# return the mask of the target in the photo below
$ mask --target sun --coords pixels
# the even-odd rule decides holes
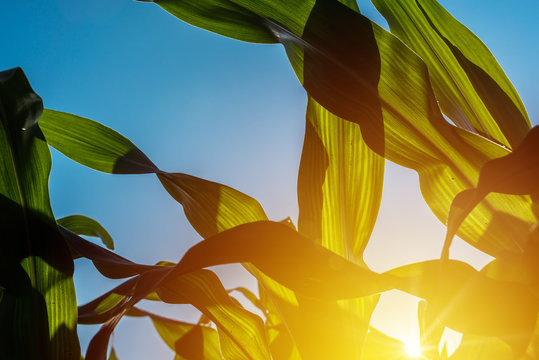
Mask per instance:
[[[419,342],[417,338],[409,337],[405,342],[406,353],[407,353],[409,357],[414,358],[421,358],[422,354],[421,353],[421,348]]]

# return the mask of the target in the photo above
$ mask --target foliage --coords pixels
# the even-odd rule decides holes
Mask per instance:
[[[433,0],[372,0],[391,27],[389,33],[359,13],[356,2],[329,0],[200,0],[196,1],[160,0],[158,5],[180,19],[194,25],[241,41],[282,44],[297,76],[309,96],[304,144],[298,178],[299,219],[297,228],[289,221],[270,221],[258,201],[230,187],[182,173],[169,173],[160,169],[128,139],[98,122],[73,115],[45,109],[20,68],[0,72],[0,137],[2,176],[0,180],[1,233],[0,357],[12,359],[79,359],[80,350],[76,334],[77,314],[79,324],[103,324],[87,348],[86,359],[106,359],[110,337],[122,316],[149,317],[166,344],[175,351],[177,359],[405,359],[404,345],[369,326],[380,293],[397,288],[424,299],[419,314],[425,358],[447,359],[446,351],[437,351],[444,326],[463,333],[463,343],[449,359],[537,359],[539,287],[536,261],[539,250],[538,206],[539,188],[538,128],[532,129],[521,99],[486,46]],[[187,219],[204,240],[192,247],[177,263],[137,264],[79,236],[98,236],[109,249],[115,248],[111,237],[97,221],[79,214],[55,220],[48,199],[50,156],[47,144],[79,163],[101,172],[117,174],[155,174],[171,197],[182,205]],[[362,257],[376,220],[382,192],[384,158],[417,171],[424,199],[437,217],[449,225],[441,259],[406,265],[381,274],[369,270]],[[127,281],[77,309],[73,281],[73,258],[89,258],[102,275]],[[258,279],[258,295],[244,288],[227,291],[208,266],[239,262]],[[197,324],[165,318],[135,306],[142,299],[195,306],[203,315]],[[479,272],[464,263],[447,258],[455,234],[496,259]],[[240,290],[262,313],[262,317],[246,309],[231,294]],[[112,349],[108,359],[118,358]]]

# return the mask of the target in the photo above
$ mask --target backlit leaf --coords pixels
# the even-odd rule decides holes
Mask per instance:
[[[214,360],[218,360],[222,359],[217,331],[211,327],[188,323],[163,317],[135,307],[130,310],[127,314],[129,316],[148,316],[151,320],[155,328],[163,340],[177,355],[176,359],[195,360],[203,359]]]
[[[476,187],[462,191],[453,200],[448,218],[448,228],[445,243],[449,243],[462,223],[474,208],[491,192],[519,195],[539,194],[539,127],[534,127],[528,134],[524,140],[511,154],[486,162],[481,169]],[[527,240],[526,236],[517,236],[518,232],[513,231],[512,236],[518,238],[522,241]],[[512,219],[509,223],[516,224],[519,219]],[[524,230],[521,234],[526,232],[525,223],[521,226]]]
[[[158,177],[169,194],[181,204],[188,219],[196,231],[204,238],[244,223],[262,220],[267,220],[264,210],[256,200],[238,191],[227,186],[185,174],[177,173],[159,173]]]
[[[197,25],[207,28],[215,13],[241,8],[241,12],[249,14],[274,34],[276,40],[283,44],[297,76],[307,91],[324,110],[360,125],[363,138],[369,147],[379,154],[398,164],[415,169],[419,174],[422,194],[435,215],[442,221],[446,221],[451,202],[457,193],[473,186],[477,180],[480,168],[487,161],[507,154],[508,150],[482,137],[450,125],[442,116],[432,89],[426,64],[412,50],[398,39],[355,11],[334,0],[312,0],[294,1],[276,0],[271,2],[246,0],[224,1],[198,1],[214,6],[214,12],[195,12],[190,8],[179,6],[180,0],[166,0],[166,6],[174,15],[189,22],[198,21]],[[469,216],[459,230],[458,236],[494,257],[509,252],[520,253],[523,245],[517,241],[508,241],[512,230],[502,226],[488,226],[497,212],[510,214],[529,224],[535,220],[529,208],[530,199],[501,196],[491,196]],[[241,39],[236,33],[249,29],[229,15],[226,20],[228,25],[236,25],[235,31],[220,31],[224,35]]]
[[[487,336],[496,336],[511,345],[515,354],[523,354],[534,330],[539,306],[539,302],[522,284],[492,279],[463,262],[452,260],[441,261],[434,260],[402,266],[387,273],[400,278],[396,283],[397,288],[427,300],[433,311],[437,313],[441,323],[459,332]]]
[[[112,238],[103,226],[93,219],[82,215],[71,215],[57,220],[58,224],[66,228],[72,232],[79,235],[92,236],[99,237],[102,241],[104,245],[108,248],[112,250],[114,249],[114,243]]]
[[[230,297],[215,274],[207,270],[199,270],[182,276],[170,277],[157,288],[158,295],[164,302],[177,304],[186,303],[194,305],[197,309],[206,315],[210,320],[216,324],[219,334],[223,356],[227,359],[266,359],[270,357],[265,335],[263,323],[259,317],[246,310]]]
[[[80,360],[80,349],[76,332],[76,300],[73,282],[73,262],[67,246],[57,230],[49,200],[48,181],[51,165],[50,153],[37,122],[43,108],[41,98],[34,93],[21,68],[0,72],[0,174],[0,227],[2,234],[0,245],[0,285],[2,292],[0,309],[0,359],[67,359]]]
[[[530,123],[525,109],[516,91],[486,46],[467,28],[450,15],[439,3],[433,0],[415,0],[411,1],[401,0],[373,0],[374,4],[388,22],[392,33],[396,35],[412,49],[420,55],[427,65],[433,88],[442,110],[457,126],[484,135],[510,148],[519,144],[529,131]]]
[[[313,99],[309,97],[305,137],[298,179],[299,220],[298,225],[300,233],[330,250],[365,267],[363,253],[372,232],[378,212],[382,193],[384,166],[384,159],[369,148],[363,140],[359,126],[324,111]],[[361,343],[367,334],[370,317],[378,300],[378,296],[344,301],[322,303],[318,300],[299,298],[301,306],[310,309],[312,325],[304,327],[310,332],[309,341],[304,344],[304,348],[310,347],[313,353],[306,357],[317,355],[321,357],[361,358],[362,348]]]
[[[84,165],[96,170],[108,173],[125,174],[153,173],[157,171],[157,167],[129,140],[113,130],[95,121],[67,113],[45,109],[40,119],[40,125],[47,140],[48,144],[72,159]]]

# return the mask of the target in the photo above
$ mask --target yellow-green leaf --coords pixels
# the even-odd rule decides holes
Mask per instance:
[[[506,146],[512,148],[521,142],[530,128],[530,123],[525,109],[516,91],[487,47],[467,28],[453,17],[436,0],[373,0],[374,4],[388,22],[392,33],[396,35],[412,49],[420,55],[427,65],[433,88],[442,110],[457,126],[481,134]]]

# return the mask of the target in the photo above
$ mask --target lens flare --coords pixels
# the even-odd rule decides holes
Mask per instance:
[[[421,353],[421,348],[418,339],[414,338],[409,338],[407,339],[409,340],[405,341],[406,352],[410,358],[421,358],[422,354]]]

